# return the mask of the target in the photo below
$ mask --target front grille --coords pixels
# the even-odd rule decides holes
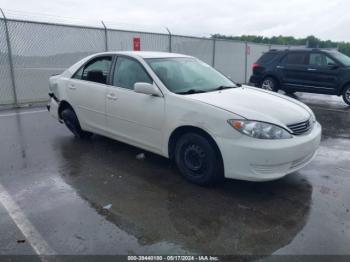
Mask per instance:
[[[291,130],[294,135],[301,135],[307,132],[311,129],[311,122],[310,120],[306,120],[308,121],[300,122],[295,124],[287,125],[287,127]]]

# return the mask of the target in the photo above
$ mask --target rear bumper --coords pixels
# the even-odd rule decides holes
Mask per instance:
[[[60,120],[58,114],[58,110],[59,104],[55,98],[51,97],[46,107],[49,112],[51,116],[58,120]]]
[[[259,86],[262,81],[262,76],[252,75],[249,80],[249,84],[253,86]]]
[[[231,139],[223,138],[217,138],[217,142],[222,154],[225,172],[225,177],[230,178],[254,181],[264,181],[275,180],[300,169],[312,161],[315,155],[321,139],[321,126],[317,122],[309,134],[300,136],[295,136],[291,139],[275,140],[269,140],[255,139],[244,135],[236,141]]]

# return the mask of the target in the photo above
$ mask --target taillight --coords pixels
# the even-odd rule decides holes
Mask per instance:
[[[252,70],[256,69],[256,68],[260,67],[260,65],[256,63],[255,62],[252,66]]]

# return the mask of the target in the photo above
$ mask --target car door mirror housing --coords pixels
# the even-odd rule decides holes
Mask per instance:
[[[138,82],[134,84],[134,90],[136,93],[140,93],[149,95],[158,96],[162,96],[162,95],[159,89],[153,84],[148,83],[144,82]]]
[[[328,68],[332,70],[337,69],[340,67],[338,64],[330,63],[328,63]]]

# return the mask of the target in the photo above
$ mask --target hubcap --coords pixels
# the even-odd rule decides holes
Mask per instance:
[[[272,80],[268,79],[267,79],[263,81],[262,85],[262,89],[269,90],[269,91],[273,91],[273,84]]]
[[[204,165],[205,156],[206,156],[204,151],[203,150],[200,146],[193,144],[191,144],[187,146],[184,151],[184,163],[186,167],[192,171],[197,172],[201,170]]]

